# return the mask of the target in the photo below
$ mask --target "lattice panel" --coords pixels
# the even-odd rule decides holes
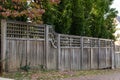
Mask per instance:
[[[103,47],[111,47],[111,40],[106,39],[102,39],[98,38],[100,39],[96,38],[83,37],[83,47],[100,47],[98,46]]]
[[[120,46],[115,46],[115,52],[120,52]]]
[[[91,47],[91,39],[89,38],[83,38],[83,47]]]
[[[104,40],[105,39],[102,40],[101,38],[100,43],[100,47],[111,47],[111,40],[106,40],[108,39]]]
[[[100,47],[106,47],[106,41],[104,40],[100,40]]]
[[[44,38],[45,30],[43,25],[39,25],[35,26],[31,24],[15,23],[7,23],[7,37],[21,38]]]
[[[80,37],[77,37],[73,36],[75,37],[71,36],[66,36],[68,35],[64,36],[66,35],[62,36],[64,35],[60,36],[60,46],[63,47],[80,47],[81,43],[80,41]]]
[[[95,38],[91,39],[91,47],[98,47],[98,39],[93,39]]]
[[[106,41],[106,47],[111,47],[112,45],[111,41]]]

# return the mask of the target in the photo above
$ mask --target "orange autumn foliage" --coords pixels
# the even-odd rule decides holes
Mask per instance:
[[[0,0],[0,18],[11,19],[11,18],[14,19],[18,17],[25,16],[23,17],[30,18],[31,21],[35,21],[39,20],[40,23],[41,21],[41,17],[44,12],[46,11],[40,7],[41,6],[36,3],[32,2],[29,4],[28,4],[27,0]]]
[[[41,15],[45,13],[45,11],[42,7],[42,5],[38,4],[42,1],[44,0],[34,0],[34,2],[31,1],[33,0],[0,0],[0,18],[8,19],[12,19],[17,20],[15,19],[19,17],[20,19],[21,17],[24,18],[22,17],[26,18],[26,22],[28,17],[32,22],[42,23],[41,17],[43,16]],[[60,1],[61,0],[48,0],[53,4],[58,4]]]

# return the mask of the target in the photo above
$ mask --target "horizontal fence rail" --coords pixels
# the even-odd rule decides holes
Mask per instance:
[[[45,69],[62,70],[84,70],[97,69],[110,68],[114,68],[115,64],[114,63],[114,41],[109,39],[94,38],[90,37],[86,37],[70,35],[60,34],[56,33],[50,25],[38,25],[29,23],[19,22],[10,21],[2,20],[1,23],[1,59],[5,61],[3,63],[2,61],[2,66],[5,71],[15,71],[20,69],[21,67],[26,66],[26,65],[36,69],[37,67],[38,69],[42,66],[44,66]]]

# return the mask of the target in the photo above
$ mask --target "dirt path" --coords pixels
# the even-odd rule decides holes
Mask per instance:
[[[118,73],[113,73],[101,75],[95,75],[87,76],[83,76],[75,78],[68,78],[63,80],[120,80],[120,72]]]

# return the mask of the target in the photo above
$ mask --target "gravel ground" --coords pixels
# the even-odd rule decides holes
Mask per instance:
[[[109,73],[111,74],[98,75],[87,76],[83,76],[75,78],[68,78],[63,80],[120,80],[120,73]]]

